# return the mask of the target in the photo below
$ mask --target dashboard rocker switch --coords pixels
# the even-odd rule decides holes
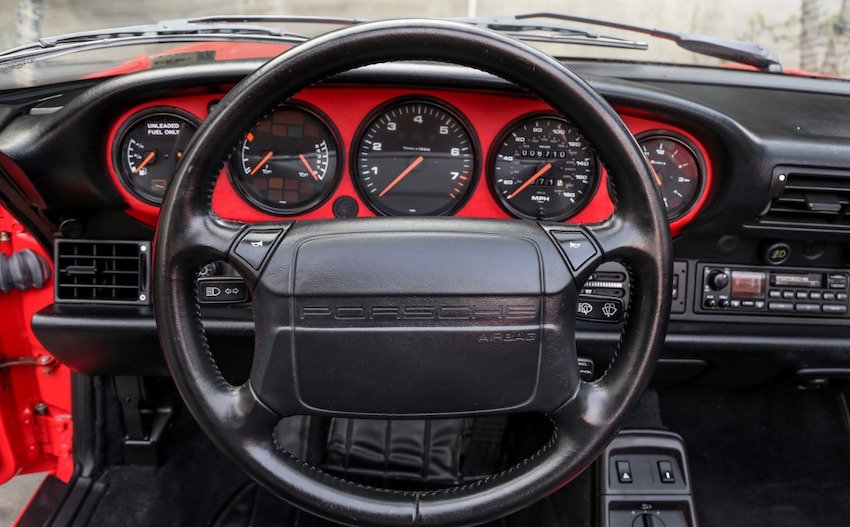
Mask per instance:
[[[629,461],[617,461],[616,466],[618,477],[618,482],[625,484],[629,484],[633,483],[634,479],[633,473]]]
[[[663,461],[658,461],[658,466],[660,481],[668,484],[675,483],[675,477],[673,469],[672,461],[661,460]]]

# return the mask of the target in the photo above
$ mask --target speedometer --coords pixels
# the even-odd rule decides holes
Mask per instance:
[[[438,102],[427,100],[407,100],[393,102],[377,111],[365,123],[358,137],[352,163],[352,173],[365,200],[376,212],[387,215],[445,215],[454,212],[463,204],[473,187],[477,170],[477,150],[476,143],[459,113]]]
[[[589,144],[578,131],[562,118],[548,115],[526,117],[508,127],[494,145],[491,171],[494,191],[502,205],[511,213],[521,218],[555,221],[563,220],[577,213],[591,196],[597,181],[597,164],[595,155]]]

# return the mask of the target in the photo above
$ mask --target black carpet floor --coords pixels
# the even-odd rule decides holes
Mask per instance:
[[[690,461],[697,511],[701,527],[845,527],[850,525],[850,434],[843,404],[837,395],[823,392],[769,391],[738,394],[692,390],[662,390],[632,426],[654,425],[659,419],[653,408],[660,410],[660,424],[684,437]],[[174,434],[182,440],[171,445],[165,464],[159,468],[126,466],[109,468],[100,480],[107,488],[88,525],[134,527],[157,525],[203,526],[217,524],[230,527],[277,525],[324,526],[328,524],[298,513],[255,486],[205,438],[192,420],[182,420]],[[592,526],[594,481],[590,470],[546,500],[497,524],[501,526]]]
[[[86,525],[93,527],[140,527],[163,526],[200,527],[209,525],[230,498],[250,480],[210,442],[191,418],[179,419],[170,435],[180,437],[182,441],[171,443],[166,454],[166,460],[160,467],[136,466],[119,466],[108,468],[98,481],[106,485],[106,489],[93,515]]]
[[[678,390],[661,392],[659,399],[663,424],[684,437],[690,461],[698,517],[701,527],[845,527],[850,525],[850,437],[841,400],[836,394],[808,391],[773,391],[733,394]]]

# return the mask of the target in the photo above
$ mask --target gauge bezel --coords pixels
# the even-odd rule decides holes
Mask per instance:
[[[512,131],[525,122],[534,119],[547,118],[556,119],[564,122],[571,128],[577,131],[590,148],[594,159],[593,181],[585,194],[573,210],[561,215],[540,221],[562,222],[577,215],[586,208],[598,191],[601,174],[602,163],[596,149],[578,128],[565,117],[556,113],[544,111],[538,111],[524,114],[512,120],[498,132],[491,146],[488,157],[488,186],[493,197],[502,209],[512,217],[539,221],[539,218],[525,214],[508,204],[496,187],[496,174],[495,165],[497,161],[499,148],[504,141]]]
[[[707,188],[707,174],[706,163],[700,150],[692,140],[685,136],[672,130],[664,129],[655,129],[642,132],[636,135],[636,141],[643,152],[643,142],[654,139],[662,138],[679,143],[687,149],[697,162],[698,167],[699,187],[697,192],[685,208],[674,216],[668,216],[668,222],[671,223],[680,219],[690,213],[700,202]]]
[[[375,202],[363,186],[358,169],[360,148],[363,144],[363,139],[367,130],[379,116],[389,111],[395,107],[411,104],[420,103],[435,106],[455,119],[469,138],[471,146],[472,164],[467,188],[463,194],[450,209],[438,215],[428,215],[432,217],[441,216],[451,216],[455,214],[465,205],[476,190],[481,170],[481,151],[480,142],[476,131],[464,114],[454,106],[443,100],[436,97],[414,94],[394,98],[383,102],[371,110],[359,124],[353,137],[349,165],[349,173],[355,188],[361,200],[371,211],[380,216],[399,216],[396,212],[384,210],[379,203]]]
[[[123,146],[127,133],[137,124],[143,120],[155,115],[165,115],[180,118],[193,125],[196,133],[202,122],[197,116],[179,108],[167,106],[158,106],[143,109],[129,116],[121,125],[115,135],[112,146],[112,157],[113,169],[125,189],[135,197],[148,204],[157,206],[161,205],[163,198],[136,188],[130,179],[129,175],[125,173],[122,156]]]
[[[339,186],[343,169],[346,163],[345,158],[345,152],[341,136],[335,124],[322,110],[311,104],[298,100],[293,99],[280,104],[251,127],[237,143],[234,150],[226,164],[226,172],[231,185],[241,197],[257,209],[275,216],[287,217],[305,213],[316,209],[325,204]],[[262,120],[271,116],[273,112],[287,108],[293,108],[313,115],[331,134],[337,154],[338,161],[330,185],[313,199],[297,207],[290,207],[274,206],[263,202],[254,196],[247,189],[243,188],[243,184],[236,174],[238,167],[234,166],[239,160],[241,145],[248,133],[252,131]]]

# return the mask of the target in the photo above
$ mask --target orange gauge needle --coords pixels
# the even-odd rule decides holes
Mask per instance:
[[[654,167],[650,164],[650,167],[657,183],[660,188],[662,186],[662,182]]]
[[[315,181],[319,181],[319,178],[313,169],[310,165],[307,160],[303,154],[299,154],[299,158],[304,166],[305,166],[310,174],[314,179]]]
[[[145,158],[142,162],[133,172],[135,174],[139,173],[140,171],[156,157],[156,153],[155,151],[151,151]]]
[[[507,198],[509,200],[513,198],[538,179],[551,169],[552,167],[551,163],[548,163],[538,171]]]
[[[253,168],[249,174],[252,176],[256,174],[267,162],[274,154],[274,151],[270,150],[263,157],[257,165]]]
[[[414,169],[424,160],[423,156],[419,156],[398,176],[379,194],[379,197],[382,197]]]

